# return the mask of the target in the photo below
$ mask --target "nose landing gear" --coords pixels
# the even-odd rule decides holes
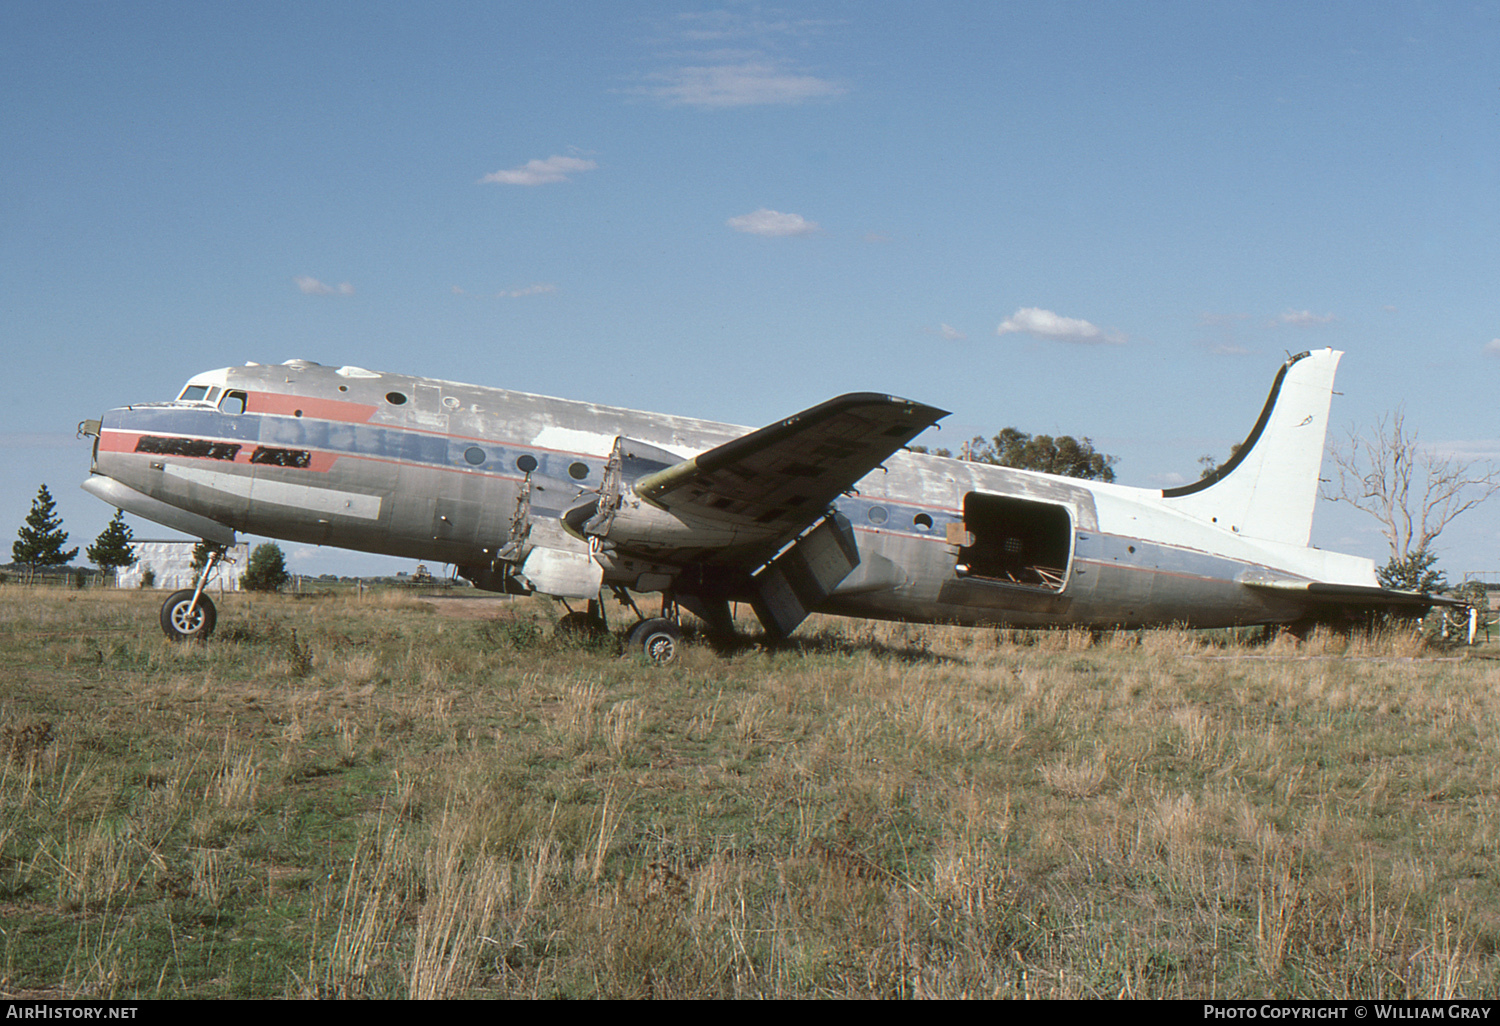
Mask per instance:
[[[162,607],[160,617],[161,625],[168,639],[173,641],[206,640],[212,633],[216,623],[216,609],[211,600],[194,589],[185,589],[172,593]]]
[[[179,590],[171,594],[163,605],[160,614],[160,623],[168,639],[175,642],[191,640],[206,640],[212,633],[216,624],[216,609],[211,600],[203,594],[204,587],[221,562],[226,561],[226,546],[210,544],[208,560],[199,577],[195,588]]]

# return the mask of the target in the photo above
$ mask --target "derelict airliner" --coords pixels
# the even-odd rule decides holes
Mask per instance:
[[[510,391],[300,360],[222,369],[195,375],[174,400],[124,406],[80,426],[95,439],[87,491],[126,511],[205,540],[220,554],[239,532],[450,564],[479,589],[591,601],[590,624],[601,591],[661,593],[663,614],[637,623],[628,642],[656,661],[670,661],[678,648],[677,608],[684,607],[718,630],[732,630],[729,602],[749,601],[769,636],[786,637],[810,612],[965,625],[1132,627],[1173,623],[1196,627],[1353,621],[1380,610],[1416,615],[1442,599],[1379,588],[1372,560],[1308,547],[1339,353],[1327,349],[1293,356],[1279,369],[1261,415],[1238,452],[1208,479],[1166,490],[1128,487],[912,453],[904,446],[947,412],[910,400],[874,393],[845,394],[758,430]],[[217,615],[200,587],[170,596],[161,613],[164,630],[173,638],[207,637]]]

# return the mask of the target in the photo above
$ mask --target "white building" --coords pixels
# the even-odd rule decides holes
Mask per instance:
[[[191,541],[137,540],[131,544],[137,560],[134,565],[117,570],[116,585],[121,588],[139,588],[146,570],[150,569],[154,575],[153,587],[170,591],[194,587],[194,573],[191,567],[194,549],[198,543]],[[222,563],[206,586],[206,590],[224,592],[240,590],[239,579],[248,561],[248,544],[240,543],[229,548],[227,554],[233,564]]]

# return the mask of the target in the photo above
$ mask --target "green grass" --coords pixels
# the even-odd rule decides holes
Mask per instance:
[[[1500,989],[1499,661],[1474,653],[1424,651],[1413,637],[1281,639],[1254,647],[1225,634],[982,631],[817,619],[783,649],[691,647],[668,669],[551,640],[552,606],[520,599],[481,619],[453,617],[405,594],[226,597],[212,643],[173,647],[156,628],[158,594],[3,587],[0,602],[0,994],[137,997],[1494,997]]]

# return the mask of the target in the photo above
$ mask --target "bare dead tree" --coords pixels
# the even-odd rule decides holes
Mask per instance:
[[[1325,498],[1350,504],[1379,520],[1394,560],[1406,560],[1411,554],[1426,552],[1447,525],[1500,490],[1500,469],[1487,460],[1468,460],[1442,455],[1421,444],[1416,431],[1407,427],[1402,407],[1378,419],[1372,431],[1361,433],[1350,427],[1344,441],[1330,450],[1338,478],[1322,490]]]

